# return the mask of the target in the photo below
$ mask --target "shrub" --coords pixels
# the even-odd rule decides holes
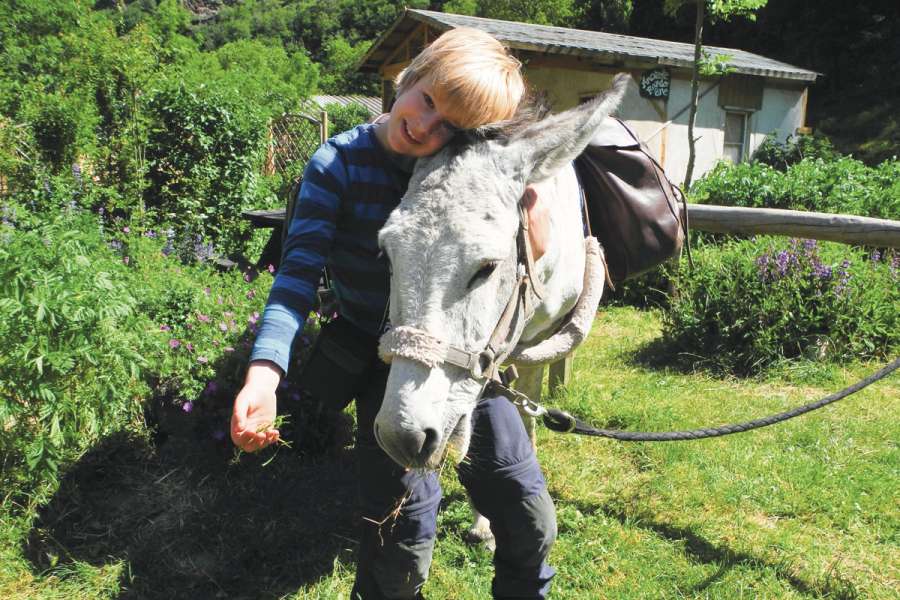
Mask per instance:
[[[884,256],[837,244],[818,244],[812,240],[779,240],[775,237],[726,242],[720,249],[712,245],[694,251],[695,269],[682,266],[676,283],[678,292],[664,316],[664,336],[669,349],[718,370],[739,374],[755,373],[780,360],[804,356],[831,360],[881,358],[889,356],[900,348],[900,254]]]
[[[240,217],[242,210],[255,207],[256,185],[266,141],[266,120],[256,107],[243,101],[239,94],[230,89],[190,88],[176,84],[161,88],[149,104],[157,124],[151,131],[147,149],[149,185],[145,193],[145,202],[148,209],[154,212],[159,223],[170,223],[180,238],[186,236],[215,239],[221,250],[227,253],[240,253],[249,227]]]
[[[328,115],[329,125],[329,136],[335,135],[367,122],[370,118],[369,113],[365,106],[356,102],[352,102],[346,105],[342,105],[337,103],[327,103],[324,108]]]
[[[822,159],[828,161],[838,159],[840,155],[827,137],[819,135],[791,135],[783,142],[779,142],[775,134],[769,134],[753,153],[750,161],[768,165],[781,171],[785,171],[792,165],[804,159]]]
[[[782,172],[764,163],[719,164],[691,188],[691,200],[699,203],[760,208],[774,208],[839,213],[890,219],[900,219],[900,160],[886,161],[876,167],[869,167],[857,160],[847,157],[837,159],[805,158]]]
[[[107,433],[115,430],[139,416],[139,398],[147,391],[139,376],[147,363],[137,350],[140,346],[141,319],[135,311],[137,301],[124,276],[125,265],[104,244],[95,220],[83,211],[69,210],[29,227],[23,211],[4,208],[14,219],[4,218],[0,248],[0,335],[5,349],[0,355],[0,455],[3,466],[4,489],[9,483],[29,484],[53,478],[61,461]]]

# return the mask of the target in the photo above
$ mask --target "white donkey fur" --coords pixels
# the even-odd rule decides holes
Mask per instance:
[[[529,322],[514,332],[514,339],[540,341],[573,308],[582,289],[584,264],[583,228],[577,183],[571,161],[585,148],[596,128],[617,105],[627,84],[627,76],[619,75],[610,91],[592,102],[534,123],[505,140],[481,140],[462,147],[449,146],[431,158],[419,159],[406,194],[381,231],[379,239],[393,266],[390,305],[391,324],[419,328],[451,345],[477,352],[485,347],[516,284],[516,235],[519,224],[518,204],[527,184],[536,184],[543,201],[552,207],[545,253],[535,266],[546,291]],[[437,468],[450,442],[463,457],[469,445],[471,415],[483,384],[461,368],[444,363],[433,367],[398,356],[393,359],[382,406],[375,420],[375,433],[380,445],[397,463],[410,468]],[[496,265],[492,272],[482,270],[489,265]]]

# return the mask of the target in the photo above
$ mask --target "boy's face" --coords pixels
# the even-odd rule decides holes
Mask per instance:
[[[407,156],[418,157],[429,156],[440,150],[451,138],[457,129],[446,118],[439,99],[435,95],[431,80],[427,77],[420,80],[397,98],[391,110],[389,119],[379,133],[380,140],[393,152]]]

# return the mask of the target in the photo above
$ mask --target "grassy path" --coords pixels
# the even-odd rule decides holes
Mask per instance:
[[[557,506],[560,535],[551,557],[558,572],[553,598],[900,598],[900,424],[900,377],[894,376],[839,403],[779,425],[744,434],[701,441],[666,443],[625,443],[539,431],[539,455]],[[355,531],[352,512],[353,460],[346,451],[313,461],[283,451],[267,468],[261,466],[267,457],[247,457],[234,465],[225,446],[174,439],[155,449],[139,437],[127,436],[89,454],[73,470],[35,525],[4,511],[0,523],[0,598],[346,598],[351,584]],[[876,369],[877,365],[853,365],[847,368],[802,367],[763,380],[739,381],[651,368],[641,358],[659,335],[658,316],[629,309],[609,309],[600,316],[589,341],[575,359],[573,383],[552,402],[600,426],[646,430],[682,429],[745,420],[806,403],[842,387]],[[492,573],[490,553],[461,542],[470,517],[464,495],[450,468],[444,474],[445,498],[432,577],[425,591],[429,599],[487,598]]]

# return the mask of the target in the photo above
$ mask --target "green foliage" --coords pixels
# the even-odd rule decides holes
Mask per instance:
[[[545,0],[533,1],[521,0],[517,1],[501,0],[451,0],[443,4],[443,11],[448,12],[497,19],[540,24],[565,26],[574,24],[575,20],[580,15],[580,8],[575,0]]]
[[[768,0],[664,0],[664,10],[672,16],[685,6],[695,6],[703,1],[706,13],[711,19],[726,21],[736,17],[743,17],[752,21],[756,19],[756,12],[767,4]]]
[[[266,142],[266,119],[257,106],[250,104],[236,91],[228,88],[199,87],[191,89],[181,84],[172,84],[159,90],[150,101],[149,109],[155,122],[148,141],[147,156],[149,162],[148,185],[145,195],[146,207],[156,215],[159,223],[169,223],[179,237],[187,236],[214,239],[221,250],[227,253],[241,250],[248,226],[240,217],[241,211],[253,207],[256,196],[256,186]]]
[[[358,103],[352,102],[346,105],[335,103],[327,103],[324,108],[328,115],[329,125],[329,136],[351,129],[356,126],[367,122],[370,117],[368,110],[362,105]]]
[[[819,158],[805,158],[790,166],[783,172],[761,162],[735,164],[721,162],[691,188],[691,199],[696,202],[719,205],[806,210],[893,219],[900,219],[900,185],[897,180],[900,173],[900,160],[886,161],[874,168],[850,157],[841,157],[832,161]],[[767,151],[767,157],[774,156]]]
[[[356,66],[371,46],[371,40],[362,41],[354,45],[340,34],[336,34],[325,42],[322,60],[322,76],[320,84],[322,92],[338,94],[347,93],[370,95],[380,95],[378,82],[368,75],[357,72]]]
[[[806,158],[829,161],[838,159],[840,155],[835,149],[829,138],[821,135],[790,135],[784,142],[780,142],[775,134],[771,132],[756,149],[751,157],[751,161],[765,164],[782,171]]]
[[[818,244],[814,241],[791,240],[789,244],[772,238],[726,242],[722,247],[708,246],[694,251],[695,269],[683,267],[676,281],[677,294],[664,318],[664,333],[669,351],[681,354],[693,363],[736,374],[755,373],[782,360],[803,356],[833,361],[890,357],[900,349],[900,254],[884,256],[837,244]]]
[[[41,96],[35,104],[26,108],[26,117],[29,122],[31,133],[41,157],[56,172],[68,168],[76,157],[76,141],[79,131],[79,125],[84,121],[78,121],[79,111],[63,97],[54,94]]]
[[[140,378],[146,362],[140,352],[141,320],[134,310],[138,302],[126,281],[122,261],[105,247],[94,219],[77,210],[62,212],[28,228],[27,219],[5,220],[0,232],[4,239],[0,247],[0,333],[6,349],[0,356],[0,460],[4,466],[2,477],[4,488],[13,483],[26,486],[54,478],[61,461],[85,448],[101,436],[134,421],[139,414],[139,397],[147,391]]]
[[[228,43],[210,53],[196,53],[181,63],[167,70],[164,77],[171,81],[179,81],[189,88],[213,87],[239,94],[245,103],[253,104],[262,114],[268,117],[291,110],[301,99],[311,94],[316,87],[318,79],[318,69],[302,51],[291,53],[281,46],[274,46],[258,40],[241,40]]]

